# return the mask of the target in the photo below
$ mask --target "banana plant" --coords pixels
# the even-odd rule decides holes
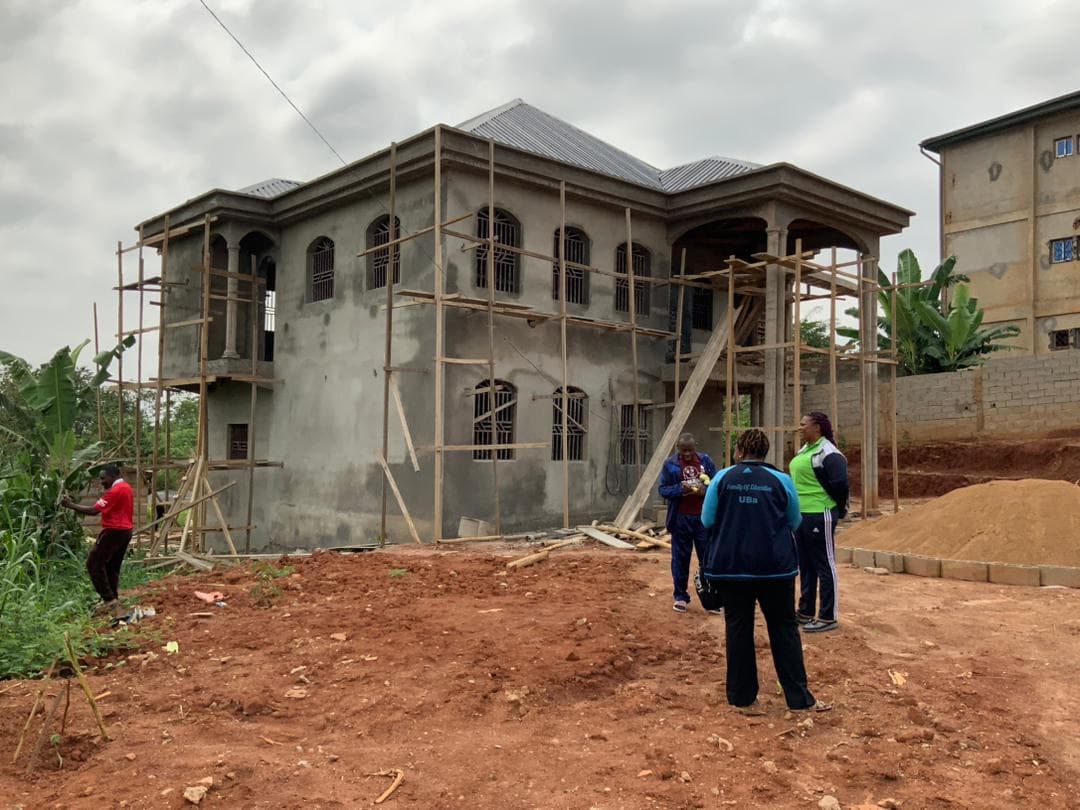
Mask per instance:
[[[939,371],[952,371],[982,363],[986,354],[1010,348],[1003,342],[1018,336],[1020,329],[1013,325],[982,329],[983,311],[978,308],[976,299],[972,298],[966,285],[959,284],[947,314],[943,314],[926,302],[918,301],[919,315],[930,328],[931,338],[924,347],[925,354],[936,364]]]

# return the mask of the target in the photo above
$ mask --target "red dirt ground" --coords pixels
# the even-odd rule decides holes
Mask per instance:
[[[1080,698],[1074,686],[1080,651],[1080,591],[1017,588],[842,570],[842,630],[805,641],[811,688],[837,707],[803,727],[778,698],[762,632],[759,649],[766,717],[747,718],[729,711],[723,696],[723,621],[694,608],[685,616],[671,612],[667,558],[605,549],[556,552],[548,562],[511,573],[494,549],[445,552],[400,549],[353,556],[322,554],[290,561],[296,568],[273,607],[255,606],[251,568],[164,580],[146,594],[160,615],[144,625],[161,636],[145,648],[158,656],[90,674],[94,692],[112,691],[103,702],[112,742],[97,743],[86,703],[73,701],[62,771],[45,757],[31,779],[9,761],[36,683],[8,682],[0,695],[0,791],[8,805],[30,808],[181,808],[184,787],[214,778],[203,806],[297,808],[367,807],[391,782],[367,773],[399,767],[406,777],[386,808],[596,808],[815,807],[824,794],[836,796],[844,808],[894,799],[904,808],[1016,806],[1077,807],[1080,781]],[[190,595],[195,588],[223,590],[229,604],[207,619],[188,616],[208,609]],[[177,656],[161,651],[166,640],[179,641]]]
[[[939,496],[958,488],[1000,479],[1042,478],[1074,482],[1080,479],[1080,437],[1059,437],[1016,441],[938,442],[930,444],[902,445],[897,449],[901,496],[906,498]],[[879,450],[879,492],[888,494],[892,492],[891,448],[882,446]],[[860,448],[854,447],[847,451],[850,465],[850,478],[855,494],[860,493]]]

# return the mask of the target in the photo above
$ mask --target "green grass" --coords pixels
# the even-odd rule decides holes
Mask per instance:
[[[102,656],[116,650],[132,649],[138,646],[138,629],[110,630],[107,617],[91,615],[100,600],[93,588],[85,568],[86,549],[71,550],[52,545],[48,554],[43,554],[37,535],[31,532],[0,531],[0,678],[30,677],[47,668],[52,661],[63,654],[63,637],[65,632],[70,635],[76,654]],[[133,564],[129,558],[121,572],[121,590],[136,587],[152,580],[155,573]]]

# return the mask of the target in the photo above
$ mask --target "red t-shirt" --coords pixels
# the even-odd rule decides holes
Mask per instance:
[[[700,494],[685,493],[679,498],[678,514],[700,515],[702,510],[705,488],[700,476],[704,470],[699,457],[695,454],[692,461],[688,463],[679,458],[679,462],[681,469],[681,480],[685,482],[694,482],[700,487]]]
[[[103,529],[133,530],[134,493],[132,487],[119,478],[102,496],[93,506],[101,516],[101,524]]]

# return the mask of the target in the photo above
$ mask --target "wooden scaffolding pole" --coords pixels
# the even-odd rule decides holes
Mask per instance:
[[[631,348],[634,444],[634,462],[636,479],[640,481],[642,473],[642,460],[643,450],[640,426],[640,403],[638,354],[637,349],[636,299],[636,286],[634,269],[631,212],[630,208],[626,206],[625,213],[627,236],[625,256],[627,274]]]
[[[390,146],[389,165],[389,229],[388,234],[390,246],[387,250],[386,311],[384,347],[382,457],[385,461],[389,456],[389,431],[390,379],[392,364],[392,336],[393,328],[395,252],[399,249],[395,243],[397,239],[396,218],[396,158],[397,144],[393,141]],[[380,545],[385,544],[387,533],[387,511],[388,501],[387,478],[383,475],[381,490]]]
[[[734,371],[736,352],[734,337],[735,321],[729,317],[727,321],[728,332],[725,353],[726,366],[725,381],[725,465],[731,465],[733,457],[733,451],[731,445],[731,439],[733,427],[733,397],[735,393],[734,378]],[[727,291],[727,301],[726,312],[734,312],[735,272],[735,266],[729,260],[729,269]]]
[[[142,399],[143,377],[143,346],[145,295],[144,289],[145,279],[145,270],[142,244],[143,226],[139,225],[139,243],[137,255],[138,269],[138,316],[137,320],[139,333],[137,337],[136,368],[135,410],[134,414],[135,470],[134,496],[136,513],[145,519],[147,503],[143,478],[141,437],[142,439]],[[144,493],[140,510],[140,492]]]
[[[487,291],[487,319],[489,352],[488,363],[492,442],[498,442],[495,415],[497,395],[495,369],[494,316],[495,294],[495,279],[494,274],[495,258],[494,159],[495,141],[489,139],[488,194],[488,207],[486,271]],[[494,503],[494,523],[496,535],[501,535],[501,506],[497,460],[499,451],[492,450],[490,454]]]
[[[566,258],[565,254],[566,236],[566,183],[563,179],[560,183],[560,223],[558,252],[559,260],[560,341],[562,378],[561,387],[561,434],[560,438],[563,479],[562,497],[563,503],[563,528],[569,528],[569,486],[570,466],[569,462],[568,411],[569,398],[568,393],[567,313]]]
[[[830,322],[829,359],[830,415],[834,430],[834,437],[839,441],[839,427],[838,408],[836,334],[837,297],[837,260],[836,249],[834,246],[831,250],[830,283]]]
[[[103,443],[104,437],[104,428],[101,398],[101,386],[95,387],[96,411],[98,434],[98,441]],[[95,357],[100,353],[100,348],[99,327],[97,303],[93,301],[93,321],[94,341]]]
[[[118,454],[123,457],[126,442],[124,433],[123,360],[123,352],[117,356],[117,384],[118,406],[118,438],[119,447]],[[123,253],[122,242],[117,241],[118,281],[117,344],[123,340],[123,289],[124,285],[123,262]]]
[[[897,420],[898,415],[897,400],[897,362],[890,364],[891,451],[892,481],[894,512],[899,512],[900,506],[899,491]],[[893,288],[890,295],[891,325],[891,351],[893,360],[898,362],[897,341],[897,275],[894,271],[891,278]]]
[[[675,328],[676,336],[674,352],[674,379],[673,402],[677,404],[680,394],[680,387],[682,355],[684,304],[686,285],[681,282],[678,286],[676,320]],[[682,248],[680,260],[680,282],[686,271],[686,248]]]
[[[244,553],[250,553],[251,541],[251,533],[253,525],[254,491],[255,476],[257,403],[258,399],[257,370],[258,353],[257,346],[259,331],[258,317],[259,313],[260,287],[257,277],[257,268],[256,257],[251,255],[251,275],[253,279],[250,283],[251,296],[250,313],[250,332],[249,351],[251,358],[250,407],[248,429],[248,484],[245,529]]]
[[[208,367],[211,279],[210,222],[208,214],[204,219],[203,254],[203,266],[201,294],[201,312],[199,370],[199,403],[197,437],[197,453],[201,470],[205,470],[209,462],[208,433]],[[193,539],[193,549],[202,550],[202,535],[200,531],[205,525],[206,506],[204,501],[198,508],[191,511],[185,526],[185,533],[193,520],[196,533]],[[198,486],[198,479],[193,485]]]
[[[161,416],[163,385],[162,381],[165,376],[163,372],[168,292],[168,237],[170,218],[166,213],[163,226],[165,236],[161,248],[161,298],[159,310],[158,346],[157,355],[157,370],[155,388],[154,424],[150,486],[150,502],[149,517],[151,521],[156,518],[159,465],[161,461],[159,449],[161,432]],[[140,247],[143,241],[143,234],[140,226]],[[168,475],[165,479],[166,497],[168,488]],[[153,543],[153,533],[149,539]]]
[[[437,544],[442,536],[443,514],[443,491],[444,459],[443,446],[445,442],[444,427],[445,373],[444,361],[445,317],[443,300],[444,288],[442,238],[442,127],[437,125],[434,131],[434,284],[435,332],[434,393],[435,398],[434,417],[434,476],[433,539]],[[489,221],[489,230],[494,224]]]
[[[793,395],[793,413],[794,419],[801,419],[802,413],[801,368],[801,359],[803,342],[801,322],[802,278],[803,261],[802,252],[802,239],[797,237],[795,247],[794,294],[793,311],[793,373],[792,377]],[[799,440],[793,433],[790,439],[793,445],[792,454],[797,453],[799,448]]]

